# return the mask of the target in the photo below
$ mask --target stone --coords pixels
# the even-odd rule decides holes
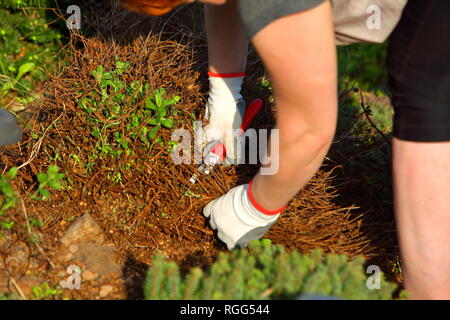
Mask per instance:
[[[27,244],[21,241],[19,241],[10,247],[9,251],[4,261],[5,268],[10,274],[15,275],[21,275],[25,272],[28,267],[29,261],[30,250]]]
[[[61,242],[65,247],[69,247],[70,245],[79,243],[84,242],[88,242],[98,244],[104,244],[105,238],[102,230],[95,220],[87,213],[81,217],[76,220],[68,229],[62,238]]]
[[[68,249],[69,249],[70,253],[74,254],[78,250],[78,246],[74,244],[73,244],[71,245],[70,245]]]
[[[89,270],[85,270],[82,274],[82,278],[87,281],[91,281],[96,279],[97,278],[97,274],[93,272],[92,272]]]
[[[99,295],[102,299],[103,298],[107,296],[113,292],[114,288],[112,285],[105,285],[101,287]]]
[[[80,243],[77,251],[74,255],[73,260],[84,265],[86,270],[96,273],[101,276],[108,275],[122,276],[122,269],[120,265],[116,262],[117,256],[115,252],[115,248],[112,246],[105,246],[89,243]]]

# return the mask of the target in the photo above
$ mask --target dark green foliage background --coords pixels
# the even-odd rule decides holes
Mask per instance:
[[[364,91],[371,91],[378,94],[386,93],[388,84],[388,75],[386,67],[386,59],[388,42],[387,41],[381,44],[356,44],[338,47],[339,76],[340,78],[340,86],[350,83],[351,87],[356,87]]]
[[[28,76],[21,79],[14,86],[12,91],[16,91],[19,96],[25,96],[27,92],[32,89],[36,82],[45,78],[45,68],[50,65],[62,56],[59,55],[64,37],[69,33],[64,20],[58,18],[57,12],[65,13],[70,1],[38,0],[3,0],[0,5],[0,89],[6,81],[17,76],[20,66],[26,63],[31,62],[37,65]],[[0,92],[0,96],[5,94],[12,90],[8,90],[8,92]]]

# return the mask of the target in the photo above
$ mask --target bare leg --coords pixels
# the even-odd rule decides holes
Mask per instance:
[[[310,179],[320,167],[333,139],[337,118],[337,66],[332,17],[330,3],[327,1],[317,7],[304,12],[287,16],[273,22],[257,33],[252,41],[271,75],[275,101],[277,108],[277,127],[280,131],[280,149],[279,172],[273,175],[258,175],[254,178],[253,193],[255,200],[267,210],[275,210],[286,204]]]
[[[244,72],[246,64],[248,46],[248,42],[245,33],[239,14],[237,0],[228,0],[226,4],[220,5],[205,4],[205,18],[208,42],[209,67],[209,71],[222,74]]]
[[[406,289],[410,292],[413,299],[450,299],[450,159],[450,142],[434,143],[419,143],[394,139],[393,150],[393,166],[395,206],[398,231]]]

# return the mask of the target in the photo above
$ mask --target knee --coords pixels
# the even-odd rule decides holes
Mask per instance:
[[[333,101],[324,101],[323,103],[313,107],[309,106],[308,110],[303,110],[297,105],[292,104],[293,106],[281,111],[278,115],[277,120],[277,127],[280,131],[280,142],[285,143],[301,150],[318,152],[329,148],[334,138],[337,124],[337,104]]]
[[[335,133],[334,128],[326,128],[326,129],[310,131],[311,132],[306,132],[298,136],[298,142],[301,146],[303,148],[312,152],[320,153],[326,151],[330,146],[334,138]]]
[[[333,141],[334,135],[334,131],[330,129],[326,130],[320,130],[291,134],[282,134],[280,129],[279,151],[281,156],[289,158],[291,163],[305,167],[309,165],[316,166],[317,161],[323,161],[323,159],[327,153]]]

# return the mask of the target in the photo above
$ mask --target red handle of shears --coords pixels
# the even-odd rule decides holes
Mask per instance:
[[[240,130],[239,136],[241,136],[253,120],[259,111],[260,111],[263,106],[263,101],[260,99],[255,99],[247,106],[246,111],[244,115],[241,127],[240,126],[241,132]],[[220,142],[215,145],[212,147],[211,152],[219,156],[220,157],[220,161],[224,161],[226,154],[226,150],[224,145]]]
[[[263,101],[260,99],[255,99],[248,105],[240,128],[242,130],[242,134],[244,133],[247,128],[261,109],[263,106]]]

